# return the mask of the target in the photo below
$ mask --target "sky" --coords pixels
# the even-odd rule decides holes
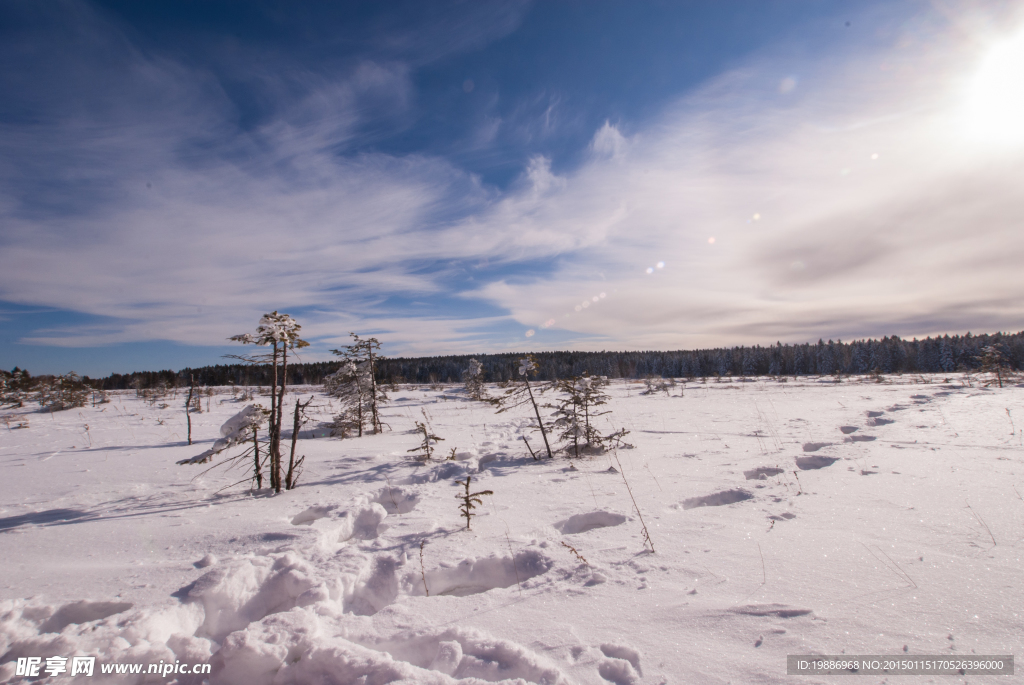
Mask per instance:
[[[302,360],[323,361],[353,333],[379,338],[388,357],[538,350],[676,349],[1024,329],[1024,191],[1024,2],[845,2],[818,0],[703,2],[427,2],[13,1],[0,4],[0,345],[0,368],[93,375],[223,363],[222,355],[243,351],[226,338],[254,330],[262,313],[277,310],[297,318],[309,343]]]

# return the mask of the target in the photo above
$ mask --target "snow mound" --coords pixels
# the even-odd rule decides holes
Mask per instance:
[[[388,515],[404,514],[412,512],[416,507],[420,500],[420,495],[400,486],[387,486],[379,491],[372,499],[371,501],[379,504],[384,507]]]
[[[313,506],[306,509],[295,516],[291,520],[292,525],[310,525],[315,521],[326,517],[337,507],[334,505],[326,506]]]
[[[40,633],[59,633],[70,624],[82,624],[104,619],[110,616],[124,612],[132,608],[132,604],[121,602],[101,602],[79,601],[62,606],[39,627]]]
[[[564,534],[576,534],[599,528],[619,525],[626,521],[627,517],[621,514],[602,511],[596,511],[587,513],[575,515],[566,520],[554,524],[555,528]]]
[[[565,685],[569,682],[559,670],[520,645],[473,630],[456,628],[445,630],[403,630],[389,634],[368,626],[346,625],[342,617],[318,614],[308,609],[299,609],[277,615],[229,636],[213,660],[212,682],[230,685],[264,685],[318,683],[393,683],[407,685],[480,685],[484,682]]]

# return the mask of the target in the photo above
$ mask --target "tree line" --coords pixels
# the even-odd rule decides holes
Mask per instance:
[[[815,343],[667,351],[586,352],[563,351],[531,353],[537,364],[536,379],[550,381],[588,375],[632,379],[652,377],[671,378],[783,375],[789,376],[882,373],[948,373],[981,369],[983,349],[994,345],[1012,370],[1024,370],[1024,331],[1016,333],[971,334],[907,340],[894,336],[849,342],[820,340]],[[474,358],[479,361],[485,382],[507,382],[517,377],[519,363],[526,353],[510,353],[421,357],[379,357],[373,366],[376,383],[457,383]],[[82,379],[92,387],[104,390],[187,387],[192,383],[207,386],[261,386],[273,383],[272,365],[220,364],[213,366],[112,375],[101,379]],[[295,362],[287,366],[288,385],[319,385],[342,366],[342,361]]]

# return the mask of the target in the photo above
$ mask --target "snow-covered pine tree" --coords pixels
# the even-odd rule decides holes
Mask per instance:
[[[472,399],[479,400],[487,400],[484,384],[484,377],[483,366],[476,358],[471,358],[468,362],[467,368],[463,371],[462,378],[467,392]]]
[[[953,372],[956,368],[954,357],[954,352],[947,335],[942,340],[939,352],[939,367],[944,372]]]
[[[375,338],[362,339],[356,333],[349,333],[354,341],[351,345],[345,346],[340,349],[331,350],[335,354],[341,356],[345,362],[350,362],[355,365],[355,375],[361,375],[365,389],[365,403],[369,414],[366,419],[369,423],[369,427],[375,434],[383,431],[384,424],[380,417],[380,410],[388,400],[384,387],[377,382],[375,362],[379,357],[378,351],[382,344]],[[360,423],[359,435],[362,435],[362,423]],[[362,412],[362,403],[360,406],[359,412]]]
[[[256,355],[226,355],[232,358],[238,359],[249,364],[260,365],[270,363],[272,367],[271,410],[269,421],[270,442],[269,449],[271,486],[279,493],[282,488],[282,464],[280,444],[284,397],[286,391],[288,351],[308,346],[309,343],[299,338],[300,325],[291,316],[274,311],[263,316],[260,321],[255,334],[244,334],[233,336],[228,339],[245,344],[271,347],[271,353]]]
[[[558,437],[566,445],[565,449],[579,458],[582,450],[587,451],[602,449],[607,438],[601,434],[593,424],[594,418],[610,413],[597,409],[607,403],[610,397],[603,389],[609,384],[606,377],[593,377],[586,374],[555,383],[555,388],[565,395],[553,406],[555,413],[554,427],[559,431]]]
[[[368,361],[356,362],[350,360],[342,363],[338,371],[324,379],[324,393],[339,399],[342,411],[335,415],[332,424],[332,435],[339,437],[349,437],[353,432],[361,437],[364,429],[368,427],[372,414],[370,399],[372,385],[371,380],[370,365]]]
[[[990,385],[994,382],[998,383],[998,388],[1003,388],[1003,383],[1008,371],[1008,366],[1005,356],[998,346],[994,345],[989,345],[982,348],[980,356],[981,372],[990,374],[994,377],[994,381],[990,380],[986,385]]]

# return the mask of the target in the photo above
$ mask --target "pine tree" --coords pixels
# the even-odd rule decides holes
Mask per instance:
[[[997,346],[993,345],[982,347],[980,358],[982,372],[991,374],[994,376],[999,388],[1003,388],[1003,382],[1007,375],[1008,366],[1006,362],[1005,356]],[[988,385],[992,384],[991,380]]]
[[[349,406],[357,413],[359,424],[359,435],[362,436],[363,416],[364,406],[367,413],[366,420],[374,434],[383,432],[384,424],[380,417],[380,409],[389,401],[385,391],[376,379],[376,361],[379,357],[380,342],[375,338],[362,339],[356,333],[349,333],[354,340],[353,344],[331,351],[354,366],[346,371],[353,380],[348,381],[357,384],[358,404]]]
[[[324,379],[324,392],[340,400],[342,411],[334,417],[332,425],[332,435],[346,437],[354,432],[361,437],[364,429],[368,427],[373,412],[370,405],[371,383],[369,362],[345,361],[337,372]]]
[[[610,397],[604,390],[608,383],[607,377],[595,377],[584,375],[557,382],[555,388],[565,394],[555,406],[555,428],[561,431],[558,437],[567,445],[566,450],[570,449],[577,459],[582,451],[602,449],[608,437],[601,434],[593,424],[594,418],[610,413],[597,410],[609,401]]]

